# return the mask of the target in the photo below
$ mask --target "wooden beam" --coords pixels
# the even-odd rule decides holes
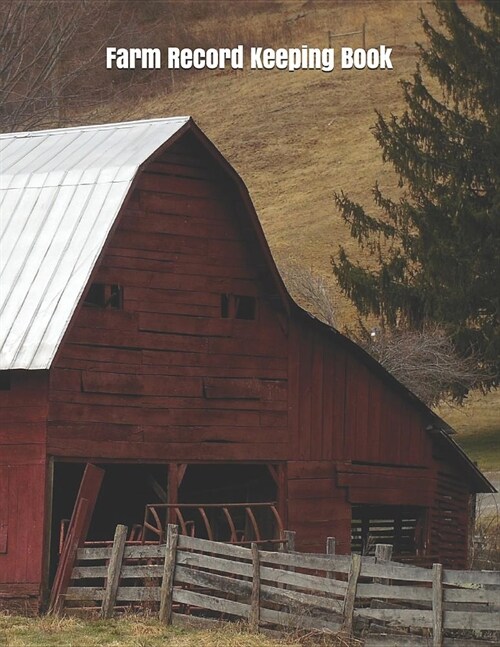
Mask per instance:
[[[116,596],[118,589],[128,527],[123,525],[117,525],[115,532],[111,555],[107,572],[107,581],[102,604],[101,613],[101,617],[106,619],[112,616],[116,600]]]
[[[358,580],[361,568],[361,555],[354,553],[352,555],[351,568],[349,573],[347,590],[345,595],[343,612],[344,618],[343,629],[348,635],[352,635],[355,603],[356,593]]]
[[[160,594],[160,601],[159,620],[164,623],[170,625],[172,621],[172,606],[175,572],[178,538],[178,527],[172,523],[167,526],[167,540],[165,552],[165,557],[162,582]]]
[[[258,631],[260,619],[260,560],[258,546],[254,541],[251,545],[252,563],[252,581],[251,604],[249,622],[251,631]]]
[[[433,630],[433,647],[442,647],[443,641],[443,595],[442,572],[442,564],[436,563],[433,566],[432,595]]]

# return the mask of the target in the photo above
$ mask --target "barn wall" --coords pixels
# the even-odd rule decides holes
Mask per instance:
[[[327,536],[336,536],[338,552],[350,552],[351,506],[371,506],[416,507],[425,521],[428,555],[439,554],[450,563],[465,566],[468,528],[467,517],[469,495],[466,486],[460,484],[448,458],[438,461],[430,434],[425,429],[428,423],[416,407],[386,380],[316,326],[306,319],[297,319],[291,333],[289,376],[291,385],[297,384],[298,399],[291,398],[290,420],[294,457],[288,465],[288,501],[289,527],[298,531],[298,547],[305,550],[324,550]],[[461,525],[452,541],[453,524]]]
[[[47,372],[11,371],[10,376],[10,389],[0,391],[0,608],[12,606],[11,598],[16,598],[17,609],[36,604],[42,577],[42,549],[44,538],[44,521],[45,505],[44,501],[46,465],[45,456],[47,401]]]
[[[430,556],[434,557],[434,561],[439,561],[449,568],[464,568],[469,566],[469,547],[471,524],[471,496],[470,487],[464,478],[463,471],[457,466],[447,450],[439,442],[435,442],[433,460],[434,473],[433,486],[433,495],[429,513],[428,533],[429,549]]]
[[[212,171],[214,164],[187,140],[143,172],[92,281],[124,286],[124,311],[82,307],[65,340],[50,377],[49,452],[56,456],[182,461],[283,460],[288,452],[288,340],[278,309],[269,302],[276,297],[266,278],[265,264],[232,185]],[[257,319],[221,318],[221,294],[255,296],[257,300]]]

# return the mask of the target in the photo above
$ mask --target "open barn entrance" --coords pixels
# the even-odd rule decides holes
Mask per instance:
[[[283,540],[283,531],[280,513],[279,466],[259,464],[178,464],[170,466],[169,481],[169,501],[167,505],[148,506],[145,521],[146,537],[160,536],[161,532],[168,522],[178,524],[181,534],[218,541],[243,544],[254,542],[277,544]]]
[[[104,476],[92,515],[88,533],[86,538],[86,542],[111,542],[117,525],[122,524],[128,526],[130,539],[140,538],[146,504],[164,503],[166,499],[167,477],[168,469],[167,465],[147,464],[95,463],[104,470]],[[67,531],[69,521],[72,516],[86,463],[55,462],[54,466],[50,558],[50,581],[52,581]]]
[[[105,472],[90,519],[89,529],[85,539],[86,545],[104,545],[112,542],[116,526],[122,524],[128,526],[128,542],[163,541],[166,524],[170,522],[179,524],[181,533],[214,540],[245,544],[254,541],[265,542],[282,540],[282,527],[279,512],[279,466],[260,464],[178,464],[96,463],[96,466]],[[50,556],[50,582],[52,582],[76,502],[86,464],[78,462],[56,462],[54,464]]]

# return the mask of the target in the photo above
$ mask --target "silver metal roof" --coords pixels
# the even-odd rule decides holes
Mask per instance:
[[[0,135],[0,369],[45,369],[49,368],[74,311],[87,284],[91,273],[140,165],[169,140],[190,118],[178,117],[124,123]]]

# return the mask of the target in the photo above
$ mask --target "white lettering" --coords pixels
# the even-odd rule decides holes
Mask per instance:
[[[161,66],[161,52],[159,48],[126,48],[106,47],[106,68],[111,70],[114,66],[118,69],[136,69],[136,61],[140,61],[142,69],[159,69]]]
[[[201,48],[197,48],[193,50],[186,48],[181,49],[174,47],[167,48],[167,67],[170,69],[217,69],[215,68],[224,69],[229,60],[231,69],[243,69],[243,56],[244,54],[243,45],[239,45],[234,48],[210,48],[206,50]]]
[[[354,49],[347,47],[343,47],[341,51],[341,65],[342,69],[350,69],[354,67],[356,69],[363,69],[367,67],[370,69],[393,69],[391,58],[392,48],[387,48],[384,44],[378,48],[371,48],[367,50],[360,48]]]
[[[281,48],[274,50],[270,48],[252,47],[250,51],[250,65],[251,69],[286,69],[293,72],[299,69],[317,69],[326,72],[331,72],[334,68],[334,52],[333,48],[310,48],[305,45],[300,48],[291,48],[289,49]]]

